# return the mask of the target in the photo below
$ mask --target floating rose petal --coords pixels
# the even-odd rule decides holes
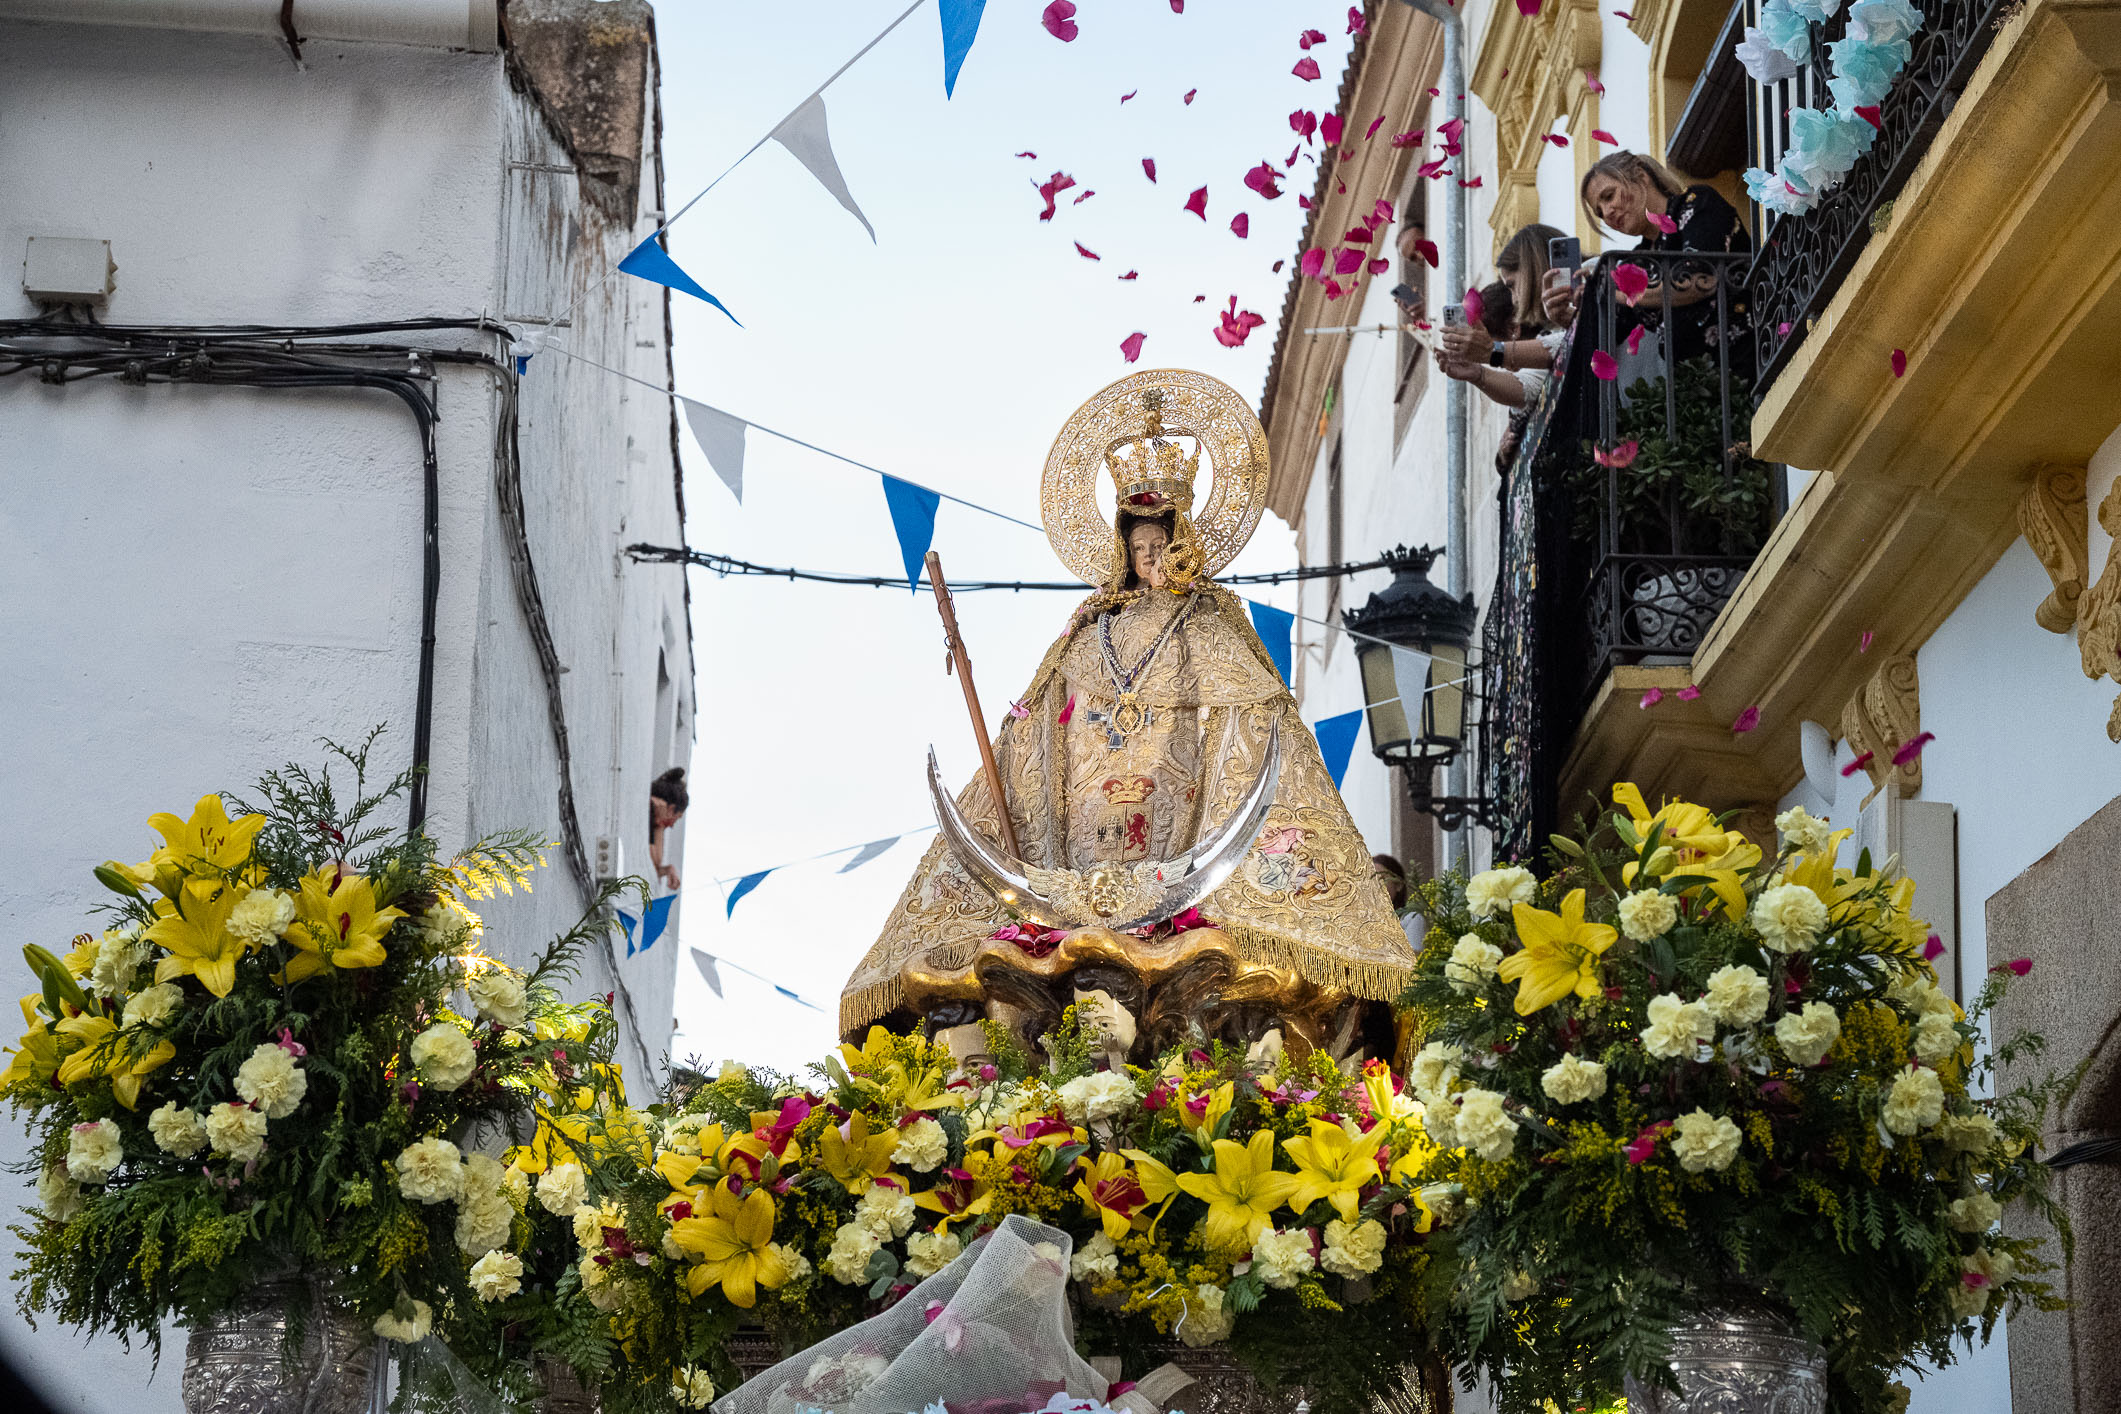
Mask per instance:
[[[1116,278],[1122,281],[1135,281],[1138,277],[1138,271],[1131,270]]]
[[[1214,332],[1219,343],[1226,347],[1237,347],[1243,345],[1253,329],[1263,326],[1266,321],[1263,317],[1249,310],[1241,311],[1237,310],[1237,297],[1232,295],[1227,308],[1219,317],[1219,325]]]
[[[1170,0],[1170,5],[1172,12],[1182,14],[1184,11],[1184,0]]]
[[[1611,11],[1615,16],[1631,22],[1634,17],[1629,11],[1621,10],[1617,10]]]
[[[1151,157],[1145,157],[1141,161],[1146,178],[1153,183],[1157,180],[1156,161]]]
[[[1440,253],[1436,244],[1426,239],[1418,239],[1414,242],[1415,254],[1433,269],[1439,267]]]
[[[1207,296],[1204,294],[1198,294],[1193,297],[1192,302],[1197,304],[1205,302]]]
[[[1374,276],[1383,274],[1390,268],[1391,262],[1388,258],[1378,257],[1369,261],[1366,267],[1369,274]]]
[[[2028,974],[2032,967],[2032,960],[2028,958],[2018,958],[1996,966],[1989,969],[1992,974],[2007,971],[2018,977],[2022,977]]]
[[[1198,92],[1198,89],[1189,89],[1183,97],[1182,101],[1185,105],[1190,106]]]
[[[1612,284],[1629,306],[1634,306],[1642,295],[1647,291],[1649,280],[1647,271],[1638,265],[1623,263],[1614,266],[1611,274]]]
[[[1183,208],[1205,221],[1205,217],[1208,188],[1204,186],[1195,190],[1189,197]]]
[[[1085,189],[1082,193],[1072,200],[1071,205],[1079,205],[1096,194],[1094,189]]]
[[[1056,172],[1046,182],[1037,184],[1037,189],[1045,204],[1044,208],[1039,217],[1043,222],[1051,220],[1056,210],[1055,199],[1058,193],[1076,186],[1075,179],[1064,173]]]
[[[1840,773],[1844,778],[1852,776],[1867,767],[1874,758],[1875,752],[1865,751],[1842,768]]]
[[[1664,694],[1661,688],[1651,687],[1643,693],[1638,703],[1638,709],[1646,709],[1661,702]]]
[[[1925,731],[1920,733],[1898,749],[1892,757],[1892,764],[1896,767],[1904,766],[1918,759],[1926,745],[1935,740],[1935,734]]]
[[[1606,145],[1619,146],[1619,140],[1611,133],[1603,129],[1593,129],[1592,134],[1593,139]]]
[[[1558,148],[1565,148],[1570,145],[1566,136],[1558,133],[1547,133],[1540,136],[1542,141],[1551,143]]]
[[[1244,185],[1258,193],[1263,198],[1269,200],[1275,199],[1283,193],[1277,184],[1278,174],[1270,161],[1264,161],[1247,172],[1244,178]]]
[[[1379,222],[1388,224],[1396,219],[1395,208],[1389,200],[1382,198],[1378,198],[1370,219],[1374,222]]]
[[[1293,168],[1302,150],[1301,145],[1293,146],[1290,154],[1284,163],[1284,168]]]
[[[1289,115],[1290,129],[1308,141],[1318,128],[1318,119],[1316,114],[1309,110],[1299,109]]]
[[[1600,79],[1596,71],[1586,70],[1585,74],[1587,90],[1596,95],[1603,95],[1607,89]]]
[[[1286,260],[1276,260],[1271,268],[1271,273],[1280,273],[1286,264]]]
[[[1307,56],[1298,61],[1293,67],[1291,73],[1300,79],[1307,81],[1314,81],[1320,78],[1321,74],[1320,68],[1315,60]]]
[[[1373,238],[1373,231],[1367,226],[1358,226],[1352,228],[1344,234],[1342,241],[1355,244],[1369,244]]]
[[[1453,117],[1437,125],[1440,142],[1444,144],[1447,150],[1455,154],[1458,150],[1461,143],[1465,124],[1462,118]]]
[[[1860,105],[1853,108],[1855,115],[1872,125],[1876,129],[1882,132],[1882,117],[1880,105]]]
[[[1863,630],[1859,638],[1859,654],[1866,654],[1874,641],[1875,633],[1871,630]]]
[[[1037,155],[1034,151],[1027,150],[1018,152],[1015,156],[1021,159],[1036,159]]]
[[[1632,356],[1637,355],[1647,331],[1645,326],[1638,325],[1627,337],[1625,344],[1628,353]]]
[[[1396,149],[1405,149],[1420,146],[1424,135],[1423,130],[1418,129],[1394,134],[1390,139],[1391,146]]]
[[[1359,37],[1367,35],[1367,21],[1361,8],[1352,5],[1348,12],[1347,34]]]
[[[1931,933],[1927,937],[1923,954],[1925,961],[1932,961],[1946,950],[1940,936],[1935,933]]]
[[[1301,32],[1298,42],[1300,49],[1307,51],[1315,45],[1324,43],[1326,39],[1324,32],[1314,29]]]
[[[1339,144],[1344,132],[1344,122],[1338,113],[1328,113],[1321,118],[1319,128],[1321,140],[1328,146],[1335,146]]]
[[[1690,683],[1676,693],[1676,697],[1683,701],[1695,701],[1702,695],[1698,686]]]
[[[1303,276],[1314,279],[1322,277],[1327,252],[1321,248],[1314,248],[1305,251],[1300,258],[1300,270]]]
[[[1907,356],[1904,350],[1897,348],[1891,352],[1890,361],[1893,373],[1896,378],[1904,376],[1907,364]]]
[[[1079,241],[1075,241],[1074,245],[1080,255],[1087,259],[1095,261],[1101,260],[1101,256],[1088,248]]]
[[[1595,377],[1605,381],[1613,381],[1617,376],[1617,363],[1612,355],[1603,350],[1595,350],[1591,356],[1591,368]]]
[[[1678,228],[1677,222],[1667,214],[1646,210],[1644,214],[1649,223],[1665,234],[1674,234]]]
[[[1777,326],[1777,334],[1778,338],[1786,338],[1790,332],[1793,326],[1791,322],[1787,321],[1780,321]]]
[[[1341,297],[1346,291],[1337,279],[1330,278],[1325,281],[1326,298],[1331,302]]]
[[[1476,176],[1470,180],[1461,180],[1458,184],[1463,188],[1473,189],[1482,187],[1484,183],[1484,179],[1480,176]]]
[[[1010,705],[1009,714],[1012,718],[1019,720],[1028,719],[1030,713],[1029,709],[1022,700],[1013,700]]]
[[[1137,331],[1122,341],[1120,347],[1126,361],[1131,364],[1138,360],[1146,337],[1145,333]],[[1066,721],[1068,715],[1064,712],[1062,722]],[[1072,710],[1073,700],[1071,696],[1069,706]]]
[[[1042,23],[1045,29],[1056,38],[1064,42],[1071,42],[1078,36],[1079,28],[1073,18],[1077,11],[1077,6],[1069,0],[1053,0],[1042,13]]]
[[[1307,211],[1313,209],[1313,204],[1308,196],[1303,194],[1299,194],[1297,199],[1299,208]]]
[[[1364,134],[1364,141],[1369,140],[1378,130],[1384,122],[1384,115],[1379,115],[1367,127]]]
[[[1351,248],[1342,248],[1335,252],[1334,274],[1339,275],[1351,274],[1359,270],[1364,262],[1363,251]]]
[[[1761,715],[1760,710],[1757,706],[1747,706],[1732,724],[1731,731],[1735,734],[1749,733],[1758,727]]]
[[[1468,327],[1477,327],[1482,324],[1485,311],[1483,298],[1476,288],[1468,288],[1460,302],[1465,323]]]
[[[1610,450],[1600,449],[1594,451],[1594,461],[1599,465],[1614,469],[1625,469],[1635,461],[1639,452],[1639,444],[1634,438],[1616,443]]]
[[[1231,232],[1239,238],[1247,238],[1249,233],[1249,218],[1247,213],[1240,212],[1232,218],[1230,225]]]
[[[1076,698],[1072,693],[1059,715],[1057,721],[1059,725],[1067,725],[1071,719],[1076,703]],[[1140,345],[1139,340],[1144,336],[1136,335],[1126,342],[1134,344],[1135,355],[1138,355]]]
[[[1528,18],[1536,17],[1539,13],[1541,8],[1541,0],[1516,0],[1518,10],[1521,15]]]
[[[1137,89],[1121,97],[1118,101],[1122,104],[1130,100],[1137,95],[1139,90]]]

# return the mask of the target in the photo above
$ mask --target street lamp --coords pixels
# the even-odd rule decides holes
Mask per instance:
[[[1398,548],[1381,555],[1394,580],[1359,608],[1343,613],[1343,626],[1352,634],[1364,689],[1373,753],[1388,765],[1406,767],[1416,809],[1435,815],[1446,830],[1456,830],[1467,820],[1486,821],[1486,799],[1433,796],[1430,783],[1433,769],[1450,764],[1463,750],[1468,730],[1469,654],[1476,612],[1471,594],[1456,598],[1434,584],[1427,573],[1440,552],[1432,547]]]

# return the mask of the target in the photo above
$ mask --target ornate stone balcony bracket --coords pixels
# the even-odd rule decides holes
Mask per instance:
[[[1894,765],[1894,755],[1920,732],[1919,684],[1915,657],[1903,654],[1887,659],[1849,700],[1841,716],[1842,734],[1861,759],[1867,753],[1864,769],[1873,784],[1872,797],[1891,780],[1897,779],[1905,793],[1913,794],[1921,785],[1921,761],[1919,753],[1903,765]]]
[[[2066,634],[2077,621],[2079,600],[2089,580],[2085,469],[2043,465],[2018,505],[2018,522],[2022,534],[2046,570],[2054,588],[2034,611],[2035,622],[2051,633]]]

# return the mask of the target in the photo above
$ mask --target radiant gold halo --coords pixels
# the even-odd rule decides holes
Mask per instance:
[[[1212,488],[1204,499],[1196,492],[1192,521],[1204,556],[1204,575],[1211,576],[1226,567],[1248,542],[1264,511],[1268,474],[1268,451],[1265,433],[1249,404],[1229,386],[1210,376],[1189,370],[1163,369],[1139,372],[1113,383],[1082,404],[1059,432],[1043,470],[1041,490],[1042,521],[1052,547],[1065,566],[1087,584],[1096,585],[1104,579],[1112,560],[1113,530],[1098,501],[1106,450],[1118,441],[1144,434],[1148,423],[1141,396],[1150,389],[1163,389],[1162,425],[1165,435],[1194,437],[1213,476]]]

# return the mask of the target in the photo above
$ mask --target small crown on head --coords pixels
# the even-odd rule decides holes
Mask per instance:
[[[1119,504],[1160,509],[1171,506],[1182,513],[1190,513],[1193,502],[1193,485],[1199,462],[1198,447],[1189,455],[1176,441],[1165,438],[1162,422],[1164,390],[1152,387],[1141,395],[1146,418],[1144,433],[1112,442],[1105,455],[1105,465],[1114,482]]]

